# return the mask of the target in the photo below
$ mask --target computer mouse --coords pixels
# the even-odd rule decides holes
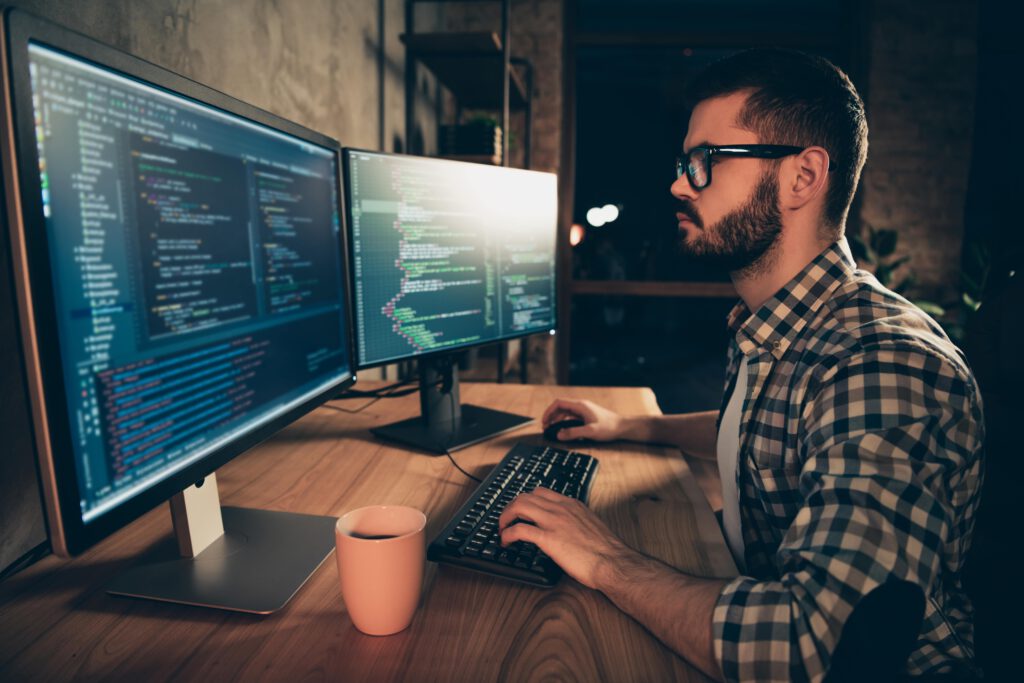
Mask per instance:
[[[543,430],[543,436],[546,440],[553,441],[560,441],[557,437],[558,432],[563,429],[581,426],[585,424],[584,420],[576,418],[569,418],[554,422]]]

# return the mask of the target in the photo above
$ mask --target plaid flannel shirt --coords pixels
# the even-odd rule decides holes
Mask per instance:
[[[870,273],[856,269],[844,239],[830,246],[752,315],[741,300],[728,317],[734,336],[729,348],[725,408],[744,356],[749,357],[748,392],[743,407],[737,476],[747,572],[724,587],[712,616],[715,652],[726,680],[821,680],[827,672],[844,624],[859,600],[888,580],[904,580],[925,590],[925,616],[905,673],[934,673],[973,668],[973,610],[960,583],[960,571],[970,544],[982,476],[983,419],[980,393],[962,355],[933,320],[900,296],[884,288]]]

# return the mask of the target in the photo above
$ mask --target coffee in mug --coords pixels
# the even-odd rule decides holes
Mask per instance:
[[[422,585],[425,560],[425,536],[426,516],[420,511],[412,507],[379,505],[353,510],[340,518],[336,526],[336,555],[343,600],[353,624],[358,630],[370,635],[387,635],[404,630],[411,622],[418,604]]]

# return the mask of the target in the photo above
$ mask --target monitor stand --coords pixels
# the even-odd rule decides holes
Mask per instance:
[[[469,446],[531,422],[533,418],[478,406],[460,404],[458,371],[453,354],[447,354],[419,361],[421,416],[371,429],[376,436],[432,453],[442,454]]]
[[[175,532],[181,556],[128,569],[106,586],[110,594],[268,615],[282,608],[335,548],[334,531],[337,518],[275,511],[220,506],[215,475],[211,474],[202,481],[177,495],[170,500]]]

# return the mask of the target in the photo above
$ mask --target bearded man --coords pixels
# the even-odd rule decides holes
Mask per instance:
[[[720,681],[863,680],[940,674],[955,679],[974,676],[972,609],[959,580],[979,501],[984,433],[980,393],[964,357],[931,318],[854,265],[844,234],[846,218],[867,154],[867,127],[862,100],[847,76],[827,60],[788,50],[751,50],[711,65],[689,88],[693,108],[671,192],[680,202],[677,218],[683,249],[727,269],[741,298],[727,320],[732,333],[725,394],[720,411],[662,416],[621,416],[587,401],[557,400],[544,412],[544,425],[573,416],[585,424],[561,431],[560,439],[626,439],[674,444],[690,455],[717,459],[722,482],[723,532],[741,575],[728,581],[689,576],[625,545],[584,505],[543,488],[518,497],[501,516],[502,542],[534,542],[576,580],[603,593],[685,659]]]

